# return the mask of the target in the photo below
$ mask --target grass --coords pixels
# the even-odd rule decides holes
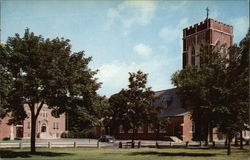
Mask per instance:
[[[241,150],[237,148],[233,148],[231,157],[226,155],[226,149],[220,149],[198,148],[191,148],[187,149],[179,148],[157,149],[114,149],[108,148],[104,149],[104,148],[99,149],[91,148],[55,148],[51,149],[43,148],[38,148],[37,150],[38,154],[34,155],[29,154],[29,149],[0,149],[0,160],[15,159],[20,159],[37,160],[41,159],[54,160],[64,160],[62,159],[71,160],[136,160],[181,160],[247,160],[249,156],[249,146],[247,149]]]

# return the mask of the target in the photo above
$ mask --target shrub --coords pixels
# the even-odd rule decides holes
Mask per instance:
[[[69,131],[68,133],[64,132],[61,134],[61,138],[93,138],[95,137],[93,133],[89,131],[85,130],[81,131],[77,131],[79,132],[75,131]]]
[[[5,138],[2,139],[4,140],[10,140],[10,138],[9,137],[5,137]]]
[[[68,134],[65,132],[64,131],[61,135],[61,138],[68,138]]]

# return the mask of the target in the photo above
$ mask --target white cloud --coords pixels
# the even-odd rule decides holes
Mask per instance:
[[[138,1],[126,0],[128,1],[124,1],[117,6],[116,8],[112,8],[108,9],[107,15],[111,24],[115,21],[117,20],[118,21],[127,29],[135,25],[145,25],[149,24],[154,16],[156,8],[156,2],[154,1]]]
[[[181,56],[175,57],[170,57],[166,58],[168,54],[164,54],[166,55],[153,57],[149,60],[140,62],[132,62],[116,61],[112,61],[111,63],[100,65],[102,66],[98,67],[100,71],[99,72],[96,77],[99,78],[99,81],[104,83],[103,84],[101,89],[99,89],[99,93],[103,95],[105,93],[107,97],[118,92],[123,88],[127,88],[128,84],[129,72],[135,72],[139,70],[141,70],[145,73],[149,73],[148,80],[148,86],[151,86],[153,90],[159,90],[166,89],[172,87],[170,83],[170,78],[172,73],[168,72],[168,69],[176,70],[179,69],[177,64],[181,61]]]
[[[142,43],[135,45],[133,49],[135,53],[139,55],[139,56],[146,57],[147,57],[151,54],[152,50],[150,47]]]
[[[249,18],[247,17],[237,17],[239,18],[235,18],[230,21],[231,24],[233,25],[234,37],[236,43],[239,43],[240,40],[243,39],[243,38],[246,34],[248,30]]]

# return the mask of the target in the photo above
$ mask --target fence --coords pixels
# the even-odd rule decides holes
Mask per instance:
[[[86,143],[74,141],[70,142],[52,142],[48,141],[50,142],[38,142],[36,143],[36,147],[41,148],[79,148],[81,147],[90,148],[132,148],[132,144],[131,141],[117,141],[114,143],[106,143],[98,142]],[[143,148],[147,147],[148,148],[174,148],[193,147],[202,146],[200,143],[196,142],[177,142],[161,141],[155,142],[157,141],[141,141],[137,140],[134,144],[134,148]],[[13,143],[8,143],[4,142],[6,143],[0,143],[0,148],[21,148],[19,149],[25,148],[29,148],[31,143],[27,142]],[[214,142],[209,144],[210,147],[220,147],[225,146],[223,142]]]
[[[41,148],[60,148],[64,147],[75,148],[80,147],[97,148],[103,147],[107,146],[105,144],[93,143],[85,143],[69,142],[48,142],[46,143],[36,143],[36,147]],[[24,148],[28,148],[30,147],[30,143],[25,143],[22,142],[18,143],[0,143],[0,148],[20,148],[20,149]]]

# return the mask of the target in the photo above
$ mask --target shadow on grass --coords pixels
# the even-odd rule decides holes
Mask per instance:
[[[220,150],[224,150],[228,148],[226,147],[190,147],[187,149],[191,149],[196,150],[194,149],[201,150],[208,150],[213,149]]]
[[[218,150],[216,149],[220,149],[223,150],[228,148],[226,147],[214,147],[210,146],[212,147],[208,146],[210,147],[207,146],[203,147],[191,146],[187,147],[181,146],[171,146],[171,147],[168,145],[162,145],[157,148],[159,149],[185,149],[200,150],[207,150],[214,149]],[[156,148],[154,147],[148,147],[151,148]]]
[[[130,154],[135,155],[151,155],[166,156],[183,156],[198,157],[209,157],[214,156],[217,154],[207,153],[192,153],[178,152],[174,153],[170,152],[135,152]]]
[[[23,158],[27,158],[31,157],[35,155],[47,157],[54,157],[61,156],[72,155],[68,153],[64,153],[48,152],[38,152],[34,154],[32,154],[28,151],[20,151],[4,150],[0,150],[0,158],[15,158],[19,157]]]

